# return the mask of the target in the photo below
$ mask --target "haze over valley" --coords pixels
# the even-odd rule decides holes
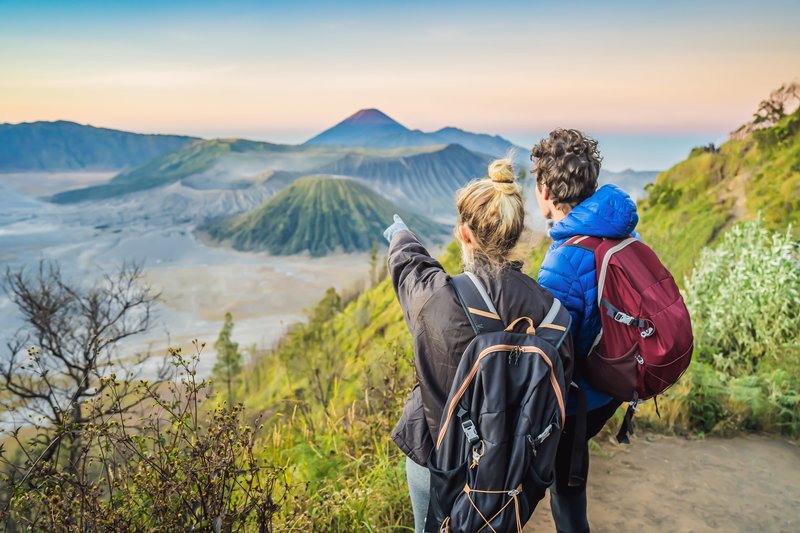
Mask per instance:
[[[469,180],[484,176],[488,162],[511,151],[520,170],[528,168],[527,151],[496,135],[474,134],[451,126],[429,133],[404,127],[377,109],[364,109],[298,146],[237,139],[204,139],[171,135],[141,135],[63,122],[0,125],[0,263],[12,269],[35,267],[40,259],[57,260],[67,278],[88,282],[128,261],[143,261],[146,281],[162,292],[154,327],[119,347],[126,352],[149,350],[160,356],[169,344],[186,346],[195,336],[212,344],[227,310],[235,316],[235,338],[244,346],[268,347],[331,286],[340,291],[363,284],[369,275],[369,253],[374,244],[385,250],[381,231],[398,211],[436,252],[449,241],[455,216],[454,192]],[[629,171],[603,174],[602,182],[615,181],[638,197],[657,172]],[[10,333],[21,325],[17,311],[5,295],[0,297],[0,329]],[[529,228],[532,236],[545,229],[526,178]],[[199,371],[208,372],[214,359],[208,346]]]

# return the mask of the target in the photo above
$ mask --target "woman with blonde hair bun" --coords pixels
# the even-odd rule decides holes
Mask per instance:
[[[455,232],[456,239],[462,244],[462,256],[465,270],[486,269],[495,274],[509,264],[509,254],[516,245],[524,227],[524,204],[521,190],[516,182],[513,166],[509,159],[498,159],[489,165],[487,178],[473,181],[457,192],[456,203],[458,222]]]
[[[406,455],[406,470],[417,532],[422,532],[429,502],[429,472],[426,465],[434,443],[439,436],[442,414],[461,356],[476,334],[450,282],[450,277],[396,214],[394,222],[383,234],[389,242],[388,263],[392,282],[412,337],[417,382],[412,390],[399,421],[392,432],[392,438]],[[520,270],[524,263],[513,258],[512,253],[523,231],[525,214],[523,197],[510,158],[491,162],[485,177],[471,181],[456,193],[457,222],[453,232],[461,247],[464,270],[475,275],[501,318],[531,317],[537,325],[542,321],[554,302],[553,296]],[[568,337],[558,351],[564,362],[571,361],[572,343]]]

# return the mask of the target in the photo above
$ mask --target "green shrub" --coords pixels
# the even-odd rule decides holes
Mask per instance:
[[[190,359],[183,357],[179,349],[170,349],[177,372],[174,380],[158,385],[144,380],[131,384],[117,380],[115,374],[100,378],[107,392],[85,402],[93,422],[85,424],[68,423],[59,428],[50,446],[59,446],[62,435],[79,435],[82,445],[78,452],[66,457],[57,450],[50,460],[44,459],[43,446],[37,437],[24,442],[16,431],[12,438],[25,452],[22,464],[0,452],[0,463],[6,472],[0,480],[0,493],[9,497],[0,510],[0,520],[13,530],[75,532],[131,532],[217,531],[226,532],[292,530],[291,522],[302,518],[302,509],[291,499],[304,495],[304,486],[289,487],[286,469],[265,461],[255,444],[262,427],[258,418],[247,421],[242,404],[210,406],[205,402],[207,381],[195,379],[199,353]],[[138,402],[140,418],[117,409],[129,384],[135,387],[133,395]]]
[[[800,434],[800,245],[792,238],[792,229],[777,233],[769,231],[760,217],[753,221],[737,224],[724,234],[715,248],[704,250],[692,275],[686,282],[685,298],[692,317],[695,340],[694,361],[678,384],[669,390],[659,402],[667,426],[679,431],[726,432],[738,430],[774,431],[792,435]],[[655,421],[652,406],[644,409],[644,420]]]
[[[716,369],[732,377],[753,374],[761,364],[774,368],[797,365],[796,350],[791,347],[797,341],[800,329],[800,249],[789,231],[785,233],[770,233],[759,220],[736,225],[725,233],[717,248],[704,250],[697,267],[686,284],[685,298],[696,327],[696,355],[698,360],[712,364]]]

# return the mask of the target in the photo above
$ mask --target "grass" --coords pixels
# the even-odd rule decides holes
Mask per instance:
[[[402,453],[389,437],[413,384],[414,373],[411,340],[390,280],[384,279],[345,304],[332,289],[310,312],[308,323],[293,326],[275,349],[253,360],[243,373],[238,396],[251,410],[267,413],[269,438],[260,443],[265,458],[270,462],[289,465],[290,482],[295,485],[308,484],[309,499],[301,503],[306,526],[329,531],[409,531],[413,519],[409,505]],[[460,268],[458,244],[452,241],[440,260],[448,272],[457,273]]]
[[[295,495],[296,529],[338,531],[408,531],[412,521],[400,451],[388,437],[414,381],[412,342],[389,279],[384,279],[346,303],[331,289],[310,313],[308,323],[294,325],[275,348],[251,361],[243,374],[236,396],[252,410],[266,414],[267,436],[258,442],[259,454],[271,464],[286,465],[291,485],[307,487]],[[680,281],[705,261],[700,251],[721,239],[735,220],[753,218],[756,210],[770,210],[767,226],[781,228],[793,221],[795,196],[798,137],[789,117],[780,132],[765,132],[759,137],[725,143],[718,154],[697,150],[685,161],[660,175],[641,204],[641,232]],[[800,368],[774,363],[775,357],[764,357],[754,373],[726,372],[715,361],[718,345],[704,337],[709,318],[698,313],[698,351],[687,373],[658,401],[662,417],[657,417],[650,402],[642,407],[638,420],[659,429],[678,432],[721,433],[737,430],[764,430],[796,434]],[[353,229],[331,221],[378,211],[378,203],[352,184],[338,180],[308,178],[289,188],[259,209],[227,227],[241,234],[242,243],[267,245],[274,236],[291,243],[309,239],[328,247]],[[550,241],[542,239],[519,251],[527,258],[526,271],[535,277]],[[451,275],[459,271],[459,245],[452,241],[440,261]],[[282,228],[266,225],[278,208],[292,224]],[[711,288],[697,292],[696,298],[720,299]],[[744,191],[750,196],[744,204],[736,198]],[[356,219],[375,235],[365,219]],[[745,254],[728,254],[735,260]],[[798,349],[787,343],[786,351]]]
[[[759,211],[772,229],[781,229],[800,221],[800,111],[796,111],[773,128],[761,130],[745,140],[731,140],[722,145],[716,154],[696,148],[687,159],[659,175],[654,183],[647,187],[647,197],[639,203],[640,228],[643,239],[655,250],[681,285],[685,276],[689,275],[702,249],[711,244],[735,221],[754,219]]]

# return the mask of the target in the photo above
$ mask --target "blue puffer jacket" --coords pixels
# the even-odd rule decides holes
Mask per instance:
[[[577,235],[612,238],[623,238],[633,233],[638,221],[635,202],[621,189],[613,185],[605,185],[597,190],[593,195],[576,206],[567,216],[552,227],[550,235],[554,241],[546,255],[538,276],[538,282],[553,293],[568,309],[572,317],[572,331],[576,359],[586,356],[601,328],[597,302],[597,281],[594,255],[590,251],[572,246],[561,246],[565,241]],[[580,376],[576,376],[575,382],[585,391],[588,411],[605,406],[613,398],[595,390]],[[567,414],[575,413],[575,392],[572,388],[567,403]]]

